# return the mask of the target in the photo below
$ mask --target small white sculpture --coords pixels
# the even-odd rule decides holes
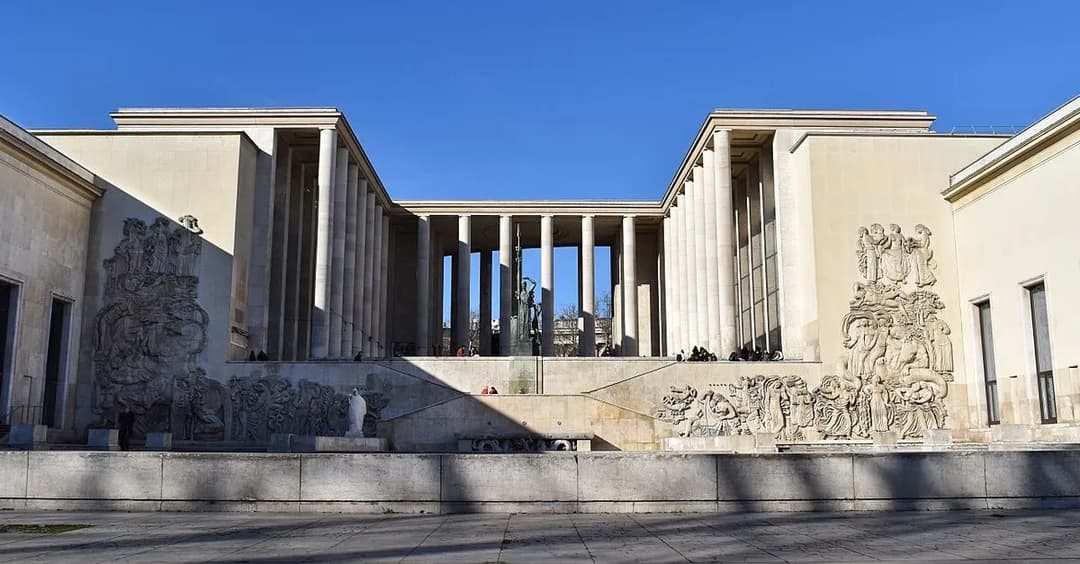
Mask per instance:
[[[365,400],[357,388],[354,388],[349,399],[349,427],[346,436],[351,437],[364,437],[363,431],[364,419],[367,413],[367,405]]]

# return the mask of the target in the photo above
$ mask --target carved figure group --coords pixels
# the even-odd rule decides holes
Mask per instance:
[[[172,225],[169,220],[159,216],[149,228],[141,219],[127,218],[123,225],[123,235],[112,256],[103,261],[106,281],[102,305],[96,316],[94,352],[95,411],[104,421],[116,421],[117,415],[126,409],[138,415],[138,432],[171,429],[183,438],[219,436],[223,431],[220,395],[199,365],[200,357],[207,347],[208,314],[198,303],[198,279],[196,275],[202,240],[186,228]]]
[[[915,236],[905,237],[897,224],[889,224],[888,231],[880,224],[875,223],[868,227],[858,227],[856,242],[859,273],[871,284],[881,281],[903,283],[913,271],[916,287],[930,286],[937,280],[932,271],[936,267],[933,252],[930,246],[932,232],[926,226],[919,224],[915,226]]]

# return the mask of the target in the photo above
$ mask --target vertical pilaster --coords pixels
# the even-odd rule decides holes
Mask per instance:
[[[388,313],[389,307],[388,292],[390,277],[389,261],[390,247],[390,217],[388,212],[384,211],[382,226],[380,261],[381,282],[379,288],[379,302],[378,331],[380,347],[378,354],[383,358],[392,357],[393,353],[391,340],[389,332],[389,318]]]
[[[454,325],[454,348],[465,347],[467,354],[469,346],[470,312],[471,239],[471,217],[467,215],[458,215],[458,234],[456,276],[454,287],[456,306]]]
[[[479,351],[482,356],[491,356],[492,318],[492,267],[493,251],[486,249],[480,252],[479,287],[479,297],[480,301],[479,308]]]
[[[347,170],[347,184],[345,208],[345,239],[342,296],[342,327],[340,356],[344,358],[353,358],[353,338],[356,271],[356,237],[357,219],[355,211],[357,198],[359,168],[355,162],[349,162]]]
[[[623,306],[623,318],[624,328],[622,348],[624,356],[637,356],[639,348],[638,337],[639,333],[638,320],[638,296],[636,276],[636,244],[635,221],[634,217],[627,215],[622,218]]]
[[[713,133],[714,168],[716,232],[718,303],[718,312],[720,323],[721,346],[717,354],[727,355],[735,351],[738,347],[736,324],[738,314],[735,306],[734,251],[734,229],[733,222],[730,149],[730,130],[717,129]]]
[[[501,215],[499,223],[500,290],[500,355],[505,356],[510,356],[510,340],[512,297],[518,289],[512,287],[513,282],[512,219],[511,215]]]
[[[333,129],[321,129],[320,136],[317,182],[318,186],[314,286],[312,309],[312,339],[310,351],[313,358],[326,358],[330,350],[332,283],[332,268],[334,251],[333,236],[335,167],[337,154],[337,132]]]
[[[356,216],[355,274],[353,311],[352,347],[349,353],[351,357],[359,353],[364,354],[365,333],[364,326],[364,296],[368,289],[366,285],[366,258],[368,254],[368,218],[367,213],[368,191],[368,180],[358,178],[354,212]]]
[[[417,321],[416,354],[422,356],[431,355],[431,349],[429,336],[431,308],[430,300],[431,294],[431,251],[430,216],[421,214],[418,218],[417,241],[417,292],[416,303]]]
[[[542,317],[541,321],[542,327],[541,352],[542,356],[551,356],[553,352],[554,305],[554,271],[553,238],[553,216],[544,214],[541,218],[541,255]]]
[[[596,326],[595,305],[595,243],[594,216],[586,215],[581,217],[581,265],[580,269],[581,287],[581,297],[580,314],[583,326],[579,347],[579,355],[585,357],[596,357],[596,343],[595,330]]]
[[[380,295],[379,289],[381,282],[381,268],[383,208],[381,204],[375,202],[374,207],[373,236],[371,253],[372,259],[372,274],[370,278],[370,292],[371,296],[370,315],[365,324],[368,330],[366,348],[368,357],[379,357],[379,337],[378,332],[379,328],[378,317],[381,306],[379,299]],[[374,202],[374,194],[372,196]]]
[[[364,357],[372,356],[371,336],[372,332],[372,308],[375,297],[373,289],[373,283],[375,279],[374,273],[376,266],[375,261],[375,232],[376,222],[375,209],[376,196],[372,190],[366,193],[364,236],[365,240],[363,257],[364,261],[362,304],[362,333],[361,350]]]

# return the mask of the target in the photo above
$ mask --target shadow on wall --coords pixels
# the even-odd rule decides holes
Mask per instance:
[[[203,405],[224,405],[223,388],[211,386],[212,359],[224,359],[231,344],[230,314],[233,310],[233,255],[210,242],[193,215],[169,217],[99,178],[106,195],[93,207],[87,263],[78,369],[74,390],[75,425],[80,434],[94,425],[114,425],[123,409],[135,412],[137,434],[170,429],[177,406],[191,403],[191,394],[204,393]],[[221,416],[205,411],[202,418],[210,420]],[[224,430],[218,419],[219,434]]]

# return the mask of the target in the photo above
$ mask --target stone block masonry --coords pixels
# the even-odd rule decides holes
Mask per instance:
[[[1080,453],[1069,451],[1027,451],[842,454],[780,454],[756,455],[635,453],[464,454],[314,454],[0,451],[0,508],[36,510],[111,510],[174,511],[197,510],[385,513],[526,512],[670,512],[1038,508],[1080,505]]]

